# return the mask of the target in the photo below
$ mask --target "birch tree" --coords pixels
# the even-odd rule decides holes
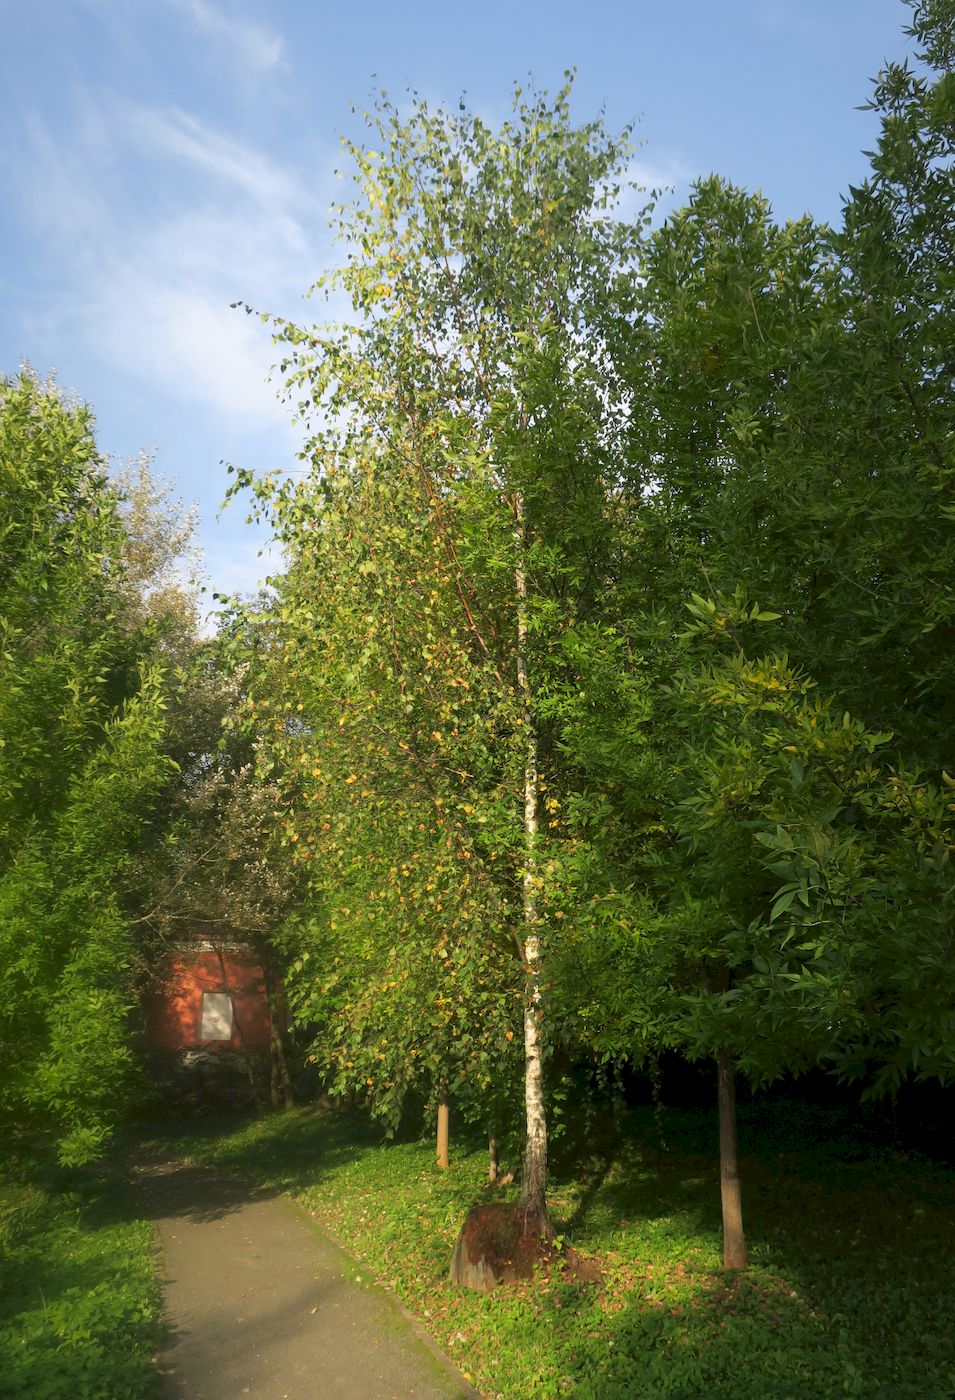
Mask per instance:
[[[592,606],[603,584],[611,496],[626,418],[625,395],[606,350],[611,325],[631,307],[640,229],[612,217],[628,160],[627,138],[610,138],[599,122],[572,126],[569,83],[553,100],[516,91],[513,115],[496,131],[464,109],[452,114],[416,100],[407,119],[383,96],[368,119],[369,146],[349,145],[358,198],[337,212],[346,260],[316,291],[347,298],[353,319],[321,328],[274,323],[289,398],[311,430],[301,479],[239,477],[269,516],[293,563],[280,589],[286,628],[326,691],[320,703],[336,711],[336,730],[365,735],[364,770],[339,775],[352,792],[365,790],[366,815],[384,785],[414,798],[429,840],[457,844],[486,940],[517,955],[508,977],[519,990],[524,1051],[525,1154],[521,1206],[528,1231],[546,1235],[546,998],[542,973],[553,931],[541,913],[551,863],[539,819],[550,742],[539,703],[561,658],[555,640],[568,619]],[[357,829],[337,786],[321,798],[329,829]],[[299,724],[304,735],[328,724],[306,705]],[[430,914],[432,947],[441,931]]]

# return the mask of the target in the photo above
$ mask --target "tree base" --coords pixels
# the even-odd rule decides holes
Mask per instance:
[[[469,1213],[459,1234],[450,1270],[450,1282],[479,1291],[489,1291],[498,1285],[531,1278],[537,1266],[550,1258],[553,1230],[546,1215],[530,1211],[516,1203],[494,1202],[475,1207]]]
[[[553,1243],[554,1231],[546,1214],[531,1212],[517,1203],[494,1202],[475,1207],[469,1212],[458,1238],[449,1274],[451,1283],[478,1291],[490,1291],[498,1285],[528,1280],[541,1270],[548,1274],[559,1273],[578,1282],[599,1283],[601,1273],[595,1261],[581,1257],[572,1249],[558,1250]]]

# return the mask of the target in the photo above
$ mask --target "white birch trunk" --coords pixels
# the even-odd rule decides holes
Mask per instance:
[[[541,1229],[546,1229],[547,1128],[544,1103],[541,1040],[540,941],[538,931],[536,860],[538,816],[537,736],[531,713],[531,696],[526,653],[528,629],[523,498],[516,492],[514,500],[516,522],[517,564],[515,577],[517,601],[517,681],[522,700],[525,735],[524,809],[525,861],[523,883],[523,953],[525,977],[524,1028],[526,1140],[521,1205],[529,1216],[539,1217]]]

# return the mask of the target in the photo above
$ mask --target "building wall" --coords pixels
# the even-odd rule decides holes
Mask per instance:
[[[163,966],[159,983],[148,1002],[147,1037],[150,1048],[166,1050],[202,1049],[211,1051],[233,1049],[264,1049],[269,1047],[270,1015],[261,968],[251,953],[235,948],[218,950],[207,945],[193,950],[182,950],[170,956]],[[231,1000],[232,1022],[230,1039],[202,1039],[203,993],[224,994]],[[212,1001],[207,1003],[207,1030],[210,1009],[223,1003]]]

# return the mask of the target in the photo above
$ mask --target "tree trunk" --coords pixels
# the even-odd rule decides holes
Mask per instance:
[[[223,953],[221,947],[216,949],[220,970],[223,988],[227,990],[232,1007],[233,1024],[238,1040],[238,1052],[241,1056],[248,1080],[250,1097],[256,1112],[263,1113],[264,1107],[260,1093],[252,1054],[246,1045],[242,1020],[236,1008],[236,989],[228,983]]]
[[[743,1227],[741,1197],[738,1163],[735,1080],[734,1068],[728,1051],[722,1048],[717,1057],[719,1117],[720,1175],[723,1234],[723,1266],[728,1269],[743,1269],[747,1267],[747,1252]]]
[[[251,1053],[242,1045],[239,1051],[243,1061],[247,1076],[251,1101],[257,1113],[262,1113],[264,1110]]]
[[[278,1107],[280,1093],[284,1108],[289,1109],[294,1107],[294,1099],[281,1032],[273,1021],[270,1028],[270,1042],[272,1093],[272,1106]]]
[[[523,879],[523,956],[525,985],[524,1020],[526,1142],[520,1206],[542,1235],[550,1233],[546,1201],[547,1163],[547,1133],[543,1086],[541,1034],[540,945],[538,926],[536,867],[538,815],[537,735],[531,711],[531,693],[526,654],[528,632],[527,579],[524,563],[524,512],[522,495],[515,493],[514,503],[518,560],[515,577],[517,601],[517,680],[523,703],[523,716],[526,738],[523,796],[523,822],[525,842],[525,865]]]
[[[270,1080],[270,1103],[273,1110],[277,1109],[279,1105],[279,1089],[277,1057],[275,1050],[275,1035],[274,1026],[270,1026],[270,1054],[269,1058]]]
[[[539,1219],[542,1231],[546,1233],[548,1224],[546,1198],[547,1170],[547,1132],[544,1102],[540,1028],[537,937],[525,941],[526,981],[526,1001],[524,1017],[526,1143],[520,1203],[529,1215]]]
[[[497,1184],[499,1172],[499,1166],[497,1144],[495,1136],[491,1132],[488,1139],[488,1176],[489,1184],[493,1185]]]
[[[439,1092],[437,1119],[437,1145],[436,1158],[438,1167],[445,1170],[449,1170],[449,1106],[446,1088],[442,1087]]]
[[[276,993],[274,981],[270,973],[265,973],[267,995],[270,1014],[270,1049],[272,1106],[277,1107],[280,1092],[285,1109],[294,1108],[294,1097],[285,1049],[284,1030],[281,1023],[279,999]]]
[[[543,1086],[541,1021],[542,1017],[541,968],[537,894],[538,744],[533,718],[527,659],[528,605],[523,498],[516,491],[513,500],[516,551],[515,588],[517,607],[517,679],[525,738],[523,792],[524,866],[522,889],[522,932],[519,940],[524,976],[524,1023],[526,1140],[520,1198],[517,1203],[495,1202],[473,1208],[459,1233],[450,1271],[450,1280],[458,1285],[485,1291],[503,1282],[530,1278],[546,1254],[554,1233],[547,1211],[547,1133]],[[498,1180],[494,1151],[489,1142],[489,1175]]]

